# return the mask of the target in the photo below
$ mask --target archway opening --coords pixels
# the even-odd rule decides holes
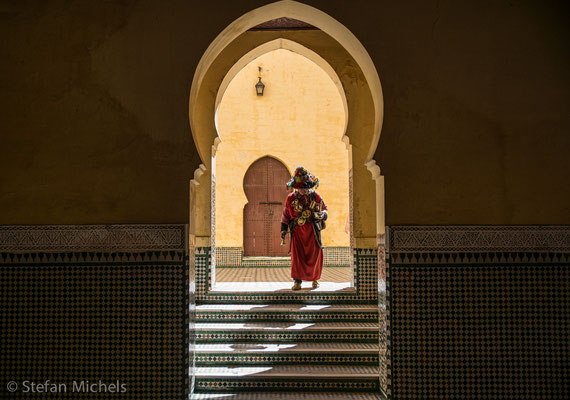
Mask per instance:
[[[190,293],[197,302],[256,302],[261,298],[273,301],[310,301],[345,302],[380,305],[380,388],[386,394],[389,390],[388,361],[390,357],[390,341],[385,307],[386,277],[384,262],[385,225],[384,212],[384,180],[373,158],[379,140],[383,117],[383,95],[377,71],[366,50],[349,29],[327,14],[313,7],[292,0],[284,0],[257,8],[239,17],[218,35],[205,52],[198,65],[192,82],[189,105],[189,119],[192,135],[202,162],[195,172],[190,185],[190,256],[191,270],[195,275],[195,286],[191,275]],[[328,63],[339,78],[339,84],[346,95],[346,107],[349,117],[343,140],[349,150],[351,168],[349,178],[353,203],[350,220],[352,230],[355,262],[355,292],[341,296],[336,293],[318,293],[302,298],[293,293],[263,294],[233,293],[215,293],[211,291],[215,259],[211,252],[215,247],[215,214],[210,211],[215,204],[216,168],[215,161],[216,149],[220,141],[215,124],[215,115],[226,78],[239,61],[252,50],[279,39],[291,40],[311,50]],[[251,28],[283,17],[301,21],[317,29],[298,31],[269,30],[252,32]]]
[[[311,50],[315,57],[305,55],[324,69],[330,68],[338,78],[336,85],[343,98],[345,110],[349,116],[343,138],[349,155],[349,187],[353,206],[350,211],[351,246],[354,250],[350,256],[360,259],[355,264],[354,301],[375,301],[378,297],[378,288],[385,288],[384,266],[372,264],[373,259],[383,263],[384,245],[385,236],[384,213],[384,181],[373,157],[379,139],[383,116],[383,100],[381,86],[375,66],[360,42],[348,29],[325,13],[313,7],[290,0],[283,0],[248,12],[233,22],[213,41],[204,54],[195,72],[190,93],[189,117],[192,134],[202,161],[190,184],[190,248],[200,255],[200,261],[197,260],[196,299],[209,298],[215,279],[215,211],[216,164],[215,157],[220,138],[215,123],[216,110],[231,79],[250,61],[267,51],[266,47],[280,48],[279,42],[294,42],[297,46]],[[301,21],[311,26],[311,30],[255,30],[258,25],[285,18]]]
[[[321,290],[334,290],[351,287],[353,282],[351,263],[350,196],[349,183],[350,151],[342,140],[347,123],[346,100],[338,78],[330,66],[312,51],[290,40],[278,39],[251,51],[242,58],[248,64],[236,63],[241,69],[224,80],[217,98],[216,127],[221,142],[217,144],[213,162],[215,174],[213,190],[216,201],[212,208],[214,254],[212,288],[227,291],[234,287],[255,291],[261,286],[285,289],[291,286],[289,245],[282,246],[279,239],[281,216],[288,190],[285,185],[297,165],[302,165],[320,178],[321,183],[317,191],[324,198],[329,210],[327,228],[322,232],[324,267],[321,283]],[[257,96],[254,86],[260,75],[263,79],[265,90],[263,96]],[[250,56],[265,52],[249,61]]]

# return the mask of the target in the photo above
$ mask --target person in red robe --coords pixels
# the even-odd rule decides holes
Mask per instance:
[[[287,198],[283,211],[281,223],[281,232],[282,244],[288,230],[291,234],[291,276],[295,281],[292,290],[299,290],[303,280],[312,282],[313,289],[318,288],[323,265],[323,256],[321,236],[321,231],[324,227],[328,214],[327,208],[321,196],[314,189],[319,185],[319,179],[311,174],[302,166],[298,166],[293,177],[286,185],[290,188],[296,189]]]

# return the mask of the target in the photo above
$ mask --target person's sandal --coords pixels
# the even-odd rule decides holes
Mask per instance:
[[[319,287],[320,286],[318,281],[316,280],[312,282],[312,288],[315,289]]]
[[[299,282],[295,282],[291,289],[294,290],[300,290],[301,288],[301,284]]]

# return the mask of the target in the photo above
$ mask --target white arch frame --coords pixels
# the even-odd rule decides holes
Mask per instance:
[[[228,46],[239,36],[251,28],[264,22],[275,19],[285,17],[301,20],[318,28],[337,41],[350,55],[356,62],[364,75],[371,94],[374,111],[374,126],[371,140],[368,149],[365,164],[375,182],[376,210],[376,235],[385,235],[384,180],[379,167],[373,158],[379,141],[383,120],[384,105],[382,88],[377,71],[370,56],[364,47],[349,29],[327,14],[311,6],[291,0],[282,0],[258,8],[246,13],[234,21],[221,32],[208,47],[200,60],[193,78],[190,92],[189,105],[189,122],[196,147],[203,164],[210,165],[211,155],[215,153],[219,137],[206,146],[200,142],[195,120],[197,101],[203,81],[213,63],[223,50]],[[348,138],[343,138],[348,145]]]
[[[190,93],[189,108],[189,115],[190,125],[195,142],[198,143],[194,121],[195,106],[200,87],[205,75],[216,58],[222,51],[226,47],[240,35],[249,29],[266,21],[278,18],[285,17],[301,20],[322,30],[341,44],[359,65],[368,83],[373,99],[375,117],[373,138],[368,151],[367,162],[373,161],[373,157],[379,140],[383,121],[383,110],[384,106],[382,89],[379,77],[373,62],[365,48],[350,30],[329,15],[311,6],[290,0],[282,0],[253,10],[241,16],[225,28],[214,40],[207,49],[200,60],[193,79]],[[209,159],[210,155],[206,153],[207,149],[197,148],[202,161]]]

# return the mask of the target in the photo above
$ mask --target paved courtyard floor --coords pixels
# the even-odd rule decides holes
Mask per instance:
[[[217,267],[215,273],[215,285],[212,291],[225,292],[263,292],[290,291],[293,281],[290,275],[290,267],[266,267],[258,268],[254,267],[244,268],[231,268]],[[351,268],[347,267],[328,267],[324,266],[320,281],[320,285],[318,289],[311,289],[312,282],[303,282],[301,292],[327,292],[350,291],[354,289],[351,286]]]
[[[291,282],[290,271],[290,267],[269,267],[257,268],[253,267],[245,268],[228,268],[218,267],[216,270],[216,282]],[[327,282],[350,282],[351,278],[351,269],[348,267],[325,267],[323,269],[320,281]]]

